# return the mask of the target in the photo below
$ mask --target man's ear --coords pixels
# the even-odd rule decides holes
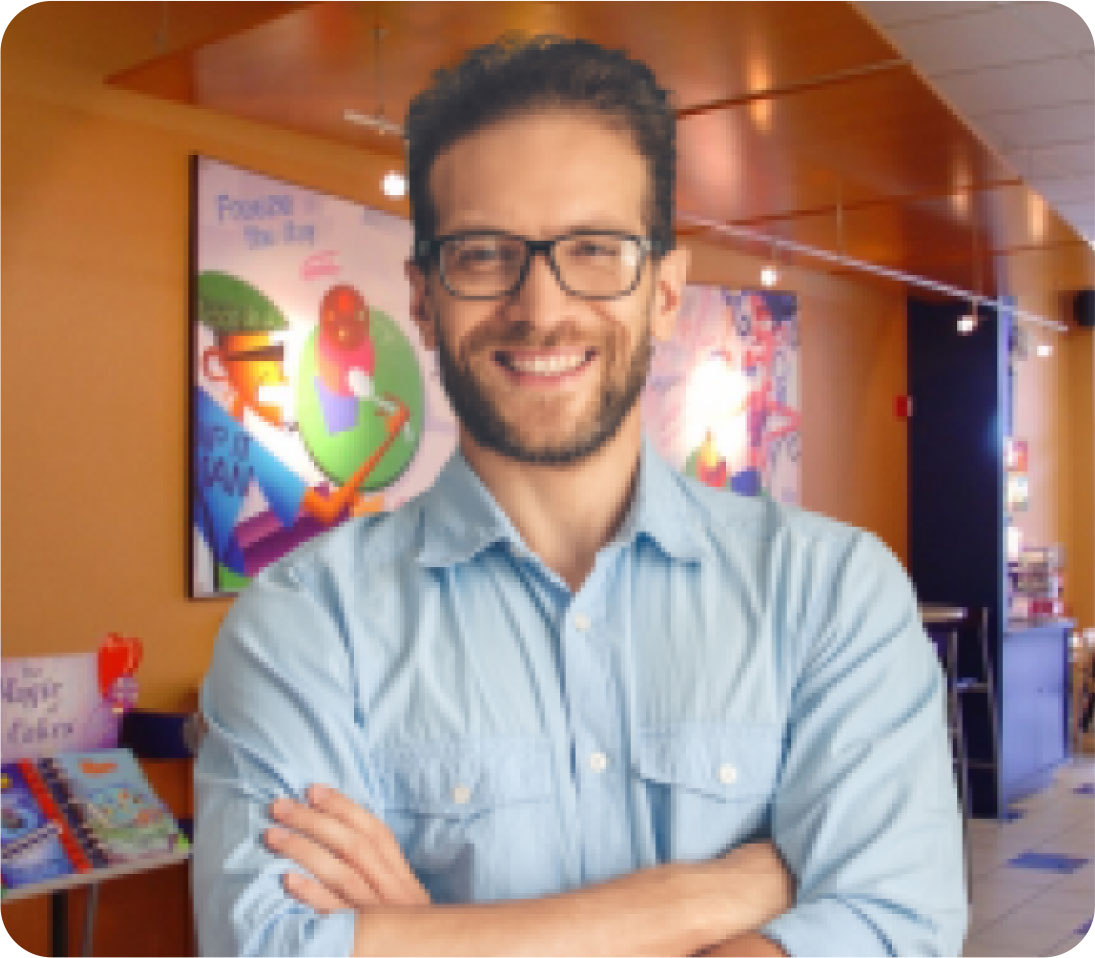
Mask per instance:
[[[434,319],[429,306],[429,295],[428,276],[412,258],[405,261],[405,273],[410,283],[410,317],[417,327],[424,346],[430,350],[436,349],[436,333]]]
[[[656,339],[663,341],[670,339],[674,331],[677,316],[681,305],[690,259],[690,251],[682,247],[676,247],[663,255],[660,259],[655,261],[655,284],[652,323],[652,331]]]

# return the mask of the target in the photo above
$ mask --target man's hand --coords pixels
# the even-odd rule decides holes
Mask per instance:
[[[736,896],[740,903],[747,903],[755,910],[756,920],[754,927],[759,927],[793,907],[795,892],[794,878],[787,868],[775,846],[771,842],[763,841],[738,846],[719,858],[733,876]]]
[[[655,953],[780,954],[778,946],[753,932],[793,904],[793,880],[773,845],[763,842],[741,846],[712,861],[659,865],[572,892],[535,899],[440,909],[429,908],[429,896],[410,868],[390,830],[375,817],[330,787],[312,786],[304,803],[281,798],[270,804],[270,815],[281,824],[264,833],[269,848],[307,871],[285,874],[285,888],[291,896],[322,914],[348,909],[356,911],[354,954],[586,954]]]
[[[285,875],[284,887],[290,895],[322,914],[351,908],[360,911],[376,905],[430,905],[429,895],[413,873],[393,835],[384,823],[335,790],[321,785],[309,787],[307,804],[284,798],[277,799],[270,806],[271,817],[287,828],[272,827],[265,832],[265,840],[270,849],[305,869],[309,874],[290,872]]]

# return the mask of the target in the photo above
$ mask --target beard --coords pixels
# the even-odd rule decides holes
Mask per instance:
[[[498,401],[475,374],[467,358],[456,355],[445,338],[438,316],[434,317],[442,384],[458,419],[471,437],[481,446],[522,463],[559,466],[577,463],[595,453],[614,437],[640,397],[648,375],[653,349],[648,309],[637,341],[626,361],[626,368],[615,376],[607,368],[592,410],[575,421],[569,435],[550,443],[534,443],[522,434],[521,425],[507,421]],[[504,334],[494,337],[494,346],[559,346],[559,336],[535,339],[531,328],[521,323],[508,323]],[[605,344],[598,351],[599,359],[607,365],[613,353]],[[486,343],[476,343],[482,352],[491,353]],[[479,340],[487,340],[487,332]],[[465,354],[473,351],[466,347]]]

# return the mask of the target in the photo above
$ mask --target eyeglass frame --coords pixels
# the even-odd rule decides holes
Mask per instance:
[[[584,300],[603,301],[618,299],[631,294],[639,284],[648,258],[662,255],[665,251],[662,241],[620,230],[575,229],[544,240],[538,240],[503,230],[487,229],[460,231],[418,241],[415,246],[416,260],[424,269],[433,263],[437,264],[439,278],[446,291],[455,298],[468,301],[487,301],[503,299],[514,295],[524,284],[534,256],[542,253],[560,287],[568,294]],[[445,242],[476,236],[498,236],[522,241],[525,247],[525,257],[521,268],[514,282],[509,288],[492,295],[470,295],[459,293],[451,287],[440,261],[440,249]],[[581,293],[571,289],[563,279],[554,255],[555,247],[559,242],[581,236],[609,236],[633,241],[638,245],[640,256],[632,283],[625,289],[615,293],[599,295]]]

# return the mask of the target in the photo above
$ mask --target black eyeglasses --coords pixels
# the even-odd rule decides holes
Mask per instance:
[[[647,256],[660,253],[660,245],[651,239],[628,233],[615,231],[577,230],[546,240],[535,240],[502,231],[484,230],[455,233],[418,242],[416,251],[419,262],[438,263],[441,281],[447,291],[458,299],[487,300],[510,296],[518,290],[526,278],[532,256],[542,252],[559,284],[566,292],[584,299],[600,300],[618,298],[630,293],[637,287]]]

